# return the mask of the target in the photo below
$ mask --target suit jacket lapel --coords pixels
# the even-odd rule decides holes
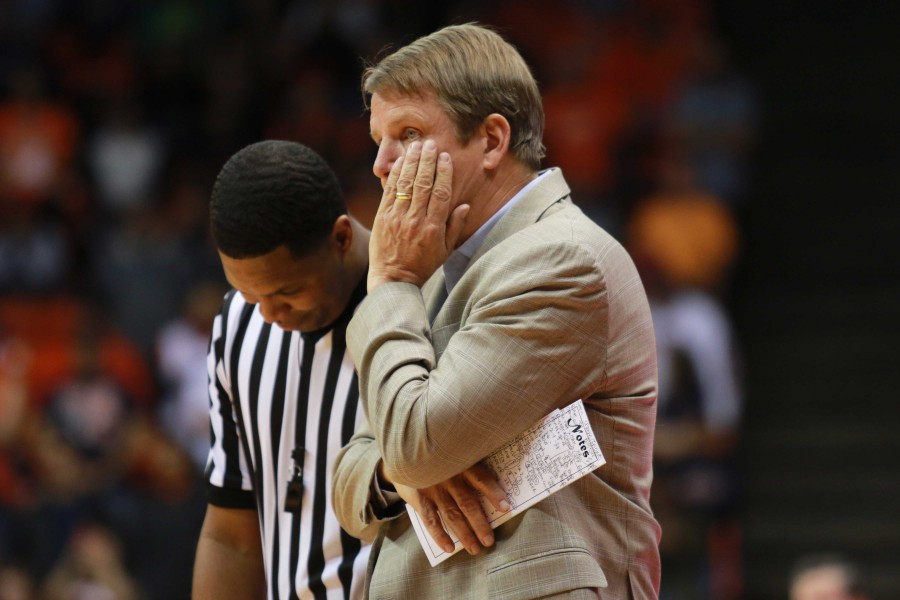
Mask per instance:
[[[434,323],[436,317],[447,297],[445,278],[443,273],[443,269],[439,268],[426,282],[422,288],[423,297],[425,301],[427,314],[430,323]]]

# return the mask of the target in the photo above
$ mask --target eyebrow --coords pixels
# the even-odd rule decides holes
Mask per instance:
[[[421,129],[428,124],[427,119],[421,114],[416,111],[414,107],[405,107],[402,111],[397,113],[383,123],[382,131],[390,131],[397,128],[406,128]],[[380,143],[370,126],[369,135],[376,144]]]
[[[285,295],[299,291],[306,287],[305,284],[296,282],[294,283],[285,285],[279,288],[274,292],[268,295]]]

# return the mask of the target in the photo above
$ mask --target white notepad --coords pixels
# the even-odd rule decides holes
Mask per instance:
[[[495,528],[548,496],[606,463],[588,420],[583,403],[580,399],[562,409],[558,409],[487,457],[486,462],[496,473],[502,487],[506,490],[511,510],[505,513],[495,510],[486,498],[482,498],[482,504],[491,526]],[[407,503],[407,509],[416,533],[432,567],[459,551],[462,547],[455,535],[449,533],[456,547],[450,554],[438,546],[428,533],[417,512]]]

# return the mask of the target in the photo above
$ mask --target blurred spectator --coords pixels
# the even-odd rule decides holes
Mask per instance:
[[[721,292],[737,256],[738,246],[738,231],[733,212],[719,198],[697,185],[694,173],[689,163],[682,156],[669,154],[660,169],[661,180],[657,191],[639,200],[631,215],[627,236],[631,251],[637,261],[642,261],[655,280],[675,289],[691,288],[705,290],[714,294]]]
[[[136,585],[125,569],[120,546],[113,532],[102,526],[88,522],[80,525],[72,537],[60,561],[50,574],[41,596],[46,600],[138,600],[140,596]]]
[[[55,193],[66,172],[70,168],[78,146],[79,136],[79,126],[73,111],[63,103],[51,101],[45,95],[44,74],[36,67],[23,66],[12,74],[10,85],[10,97],[0,104],[0,189],[7,198],[15,202],[26,204],[35,204],[47,201]]]
[[[79,480],[80,485],[96,486],[105,480],[112,479],[118,470],[116,466],[121,460],[129,422],[133,413],[132,401],[122,386],[108,373],[103,370],[100,355],[100,340],[95,331],[85,331],[78,341],[75,370],[72,378],[61,385],[51,396],[45,410],[47,424],[63,442],[76,453],[83,468]]]
[[[343,180],[339,179],[344,190],[348,211],[367,228],[371,228],[373,222],[379,206],[381,190],[379,184],[373,180],[371,168],[372,160],[364,166],[360,166],[354,171],[350,172]]]
[[[83,345],[86,340],[94,340],[101,370],[113,378],[142,409],[156,403],[156,392],[148,365],[133,343],[123,336],[113,322],[94,305],[76,296],[63,295],[37,298],[26,296],[11,296],[0,302],[0,321],[9,331],[31,347],[33,355],[41,357],[29,363],[27,385],[32,407],[41,411],[52,394],[76,377]]]
[[[136,99],[113,103],[103,115],[100,127],[96,130],[86,148],[86,157],[103,209],[109,214],[116,216],[145,207],[152,200],[164,162],[165,145],[161,134],[144,121],[140,105]]]
[[[27,512],[33,499],[28,481],[21,471],[22,454],[21,450],[22,436],[28,408],[27,371],[32,357],[28,346],[22,341],[7,335],[0,328],[0,565],[19,554],[24,535],[21,526],[21,515]],[[5,597],[0,592],[0,600]]]
[[[591,75],[604,85],[613,85],[626,92],[628,101],[637,111],[654,116],[671,100],[675,84],[683,74],[687,61],[688,48],[701,29],[703,17],[702,2],[692,1],[680,2],[678,7],[673,7],[673,3],[643,1],[634,3],[630,10],[624,12],[618,19],[603,54],[595,59]]]
[[[562,168],[580,206],[592,218],[614,233],[618,209],[612,198],[617,176],[615,171],[617,149],[634,113],[627,91],[619,82],[596,76],[595,71],[608,54],[617,23],[609,15],[618,13],[622,8],[568,0],[556,3],[553,11],[547,11],[545,3],[535,0],[502,0],[482,6],[486,21],[500,27],[518,47],[534,67],[536,76],[540,83],[546,120],[544,137],[547,153],[545,164],[554,164]]]
[[[737,349],[729,316],[716,295],[734,258],[737,246],[737,230],[731,214],[719,201],[675,179],[662,192],[638,203],[629,224],[628,241],[648,293],[657,343],[659,390],[654,460],[653,508],[665,532],[660,547],[663,567],[662,598],[674,600],[699,598],[738,599],[741,591],[740,531],[736,519],[739,495],[739,475],[735,463],[742,405]]]
[[[333,104],[337,93],[337,74],[325,64],[308,64],[291,84],[284,95],[282,104],[270,118],[265,134],[266,139],[272,139],[298,141],[315,148],[320,148],[324,151],[333,152],[338,126],[338,115]]]
[[[234,148],[240,147],[257,139],[259,135],[260,125],[267,111],[267,99],[261,86],[255,85],[263,77],[253,71],[258,68],[264,74],[276,61],[270,59],[262,44],[255,43],[249,30],[234,32],[218,41],[210,53],[208,64],[203,77],[205,84],[206,106],[203,111],[203,126],[207,140],[207,155],[223,162]]]
[[[279,39],[284,54],[295,54],[303,50],[308,50],[323,34],[332,36],[340,43],[346,45],[355,56],[369,56],[379,51],[378,45],[385,39],[380,17],[380,3],[369,0],[292,0],[286,7]]]
[[[134,57],[130,32],[124,19],[129,11],[125,2],[113,3],[104,0],[82,0],[78,3],[80,23],[62,21],[44,31],[43,39],[45,62],[53,68],[59,92],[72,105],[78,109],[79,115],[85,123],[93,122],[98,116],[95,111],[101,110],[110,102],[129,97],[135,93],[139,86],[139,73]],[[63,10],[69,7],[59,6]]]
[[[24,568],[11,564],[5,564],[0,561],[0,600],[37,600],[35,583],[28,572]]]
[[[547,164],[560,164],[573,191],[573,195],[589,206],[594,201],[608,197],[613,188],[614,180],[615,153],[633,113],[627,97],[627,91],[617,84],[599,80],[591,76],[592,65],[605,51],[609,28],[596,21],[575,13],[567,24],[559,24],[568,30],[567,34],[558,34],[554,39],[556,44],[548,49],[542,61],[552,76],[543,97],[546,114],[545,141],[548,153]]]
[[[163,392],[159,413],[162,426],[172,439],[188,453],[198,471],[202,471],[205,466],[209,449],[209,412],[208,379],[206,362],[212,324],[227,289],[218,282],[201,282],[192,287],[188,294],[181,314],[175,319],[162,327],[157,340],[157,361]]]
[[[791,574],[789,588],[790,600],[869,600],[869,596],[863,583],[860,572],[856,565],[838,555],[823,554],[805,556],[796,563]]]
[[[157,332],[162,325],[177,314],[184,294],[193,275],[192,256],[185,247],[186,241],[170,219],[172,214],[157,206],[148,206],[127,214],[123,220],[93,242],[92,254],[97,282],[102,293],[103,301],[123,333],[138,347],[147,361],[151,359]],[[182,210],[175,202],[169,205]],[[191,198],[178,198],[181,203]]]
[[[72,264],[71,248],[62,223],[59,219],[47,214],[46,208],[9,205],[4,207],[0,201],[0,293],[39,294],[60,291],[68,281]]]
[[[99,291],[115,322],[120,324],[127,337],[139,347],[145,357],[149,357],[158,327],[176,313],[182,290],[189,276],[188,267],[180,250],[175,233],[167,225],[161,213],[151,205],[127,214],[122,221],[93,240],[91,252]]]
[[[731,66],[721,41],[711,33],[693,40],[686,75],[680,84],[670,108],[667,125],[668,143],[674,146],[673,151],[687,160],[696,176],[696,184],[732,206],[738,205],[744,199],[747,189],[747,160],[755,138],[758,116],[756,92],[748,79]]]
[[[110,503],[109,520],[123,543],[129,570],[141,589],[144,600],[169,600],[190,597],[194,553],[206,506],[205,486],[190,458],[181,448],[150,422],[143,421],[134,428],[126,454],[129,467],[125,482],[127,486]]]
[[[26,376],[30,363],[33,359],[30,349],[25,342],[7,334],[0,326],[0,449],[16,439],[18,432],[18,428],[23,418],[27,404],[28,393]]]
[[[131,400],[121,385],[104,367],[101,356],[101,336],[96,328],[89,326],[82,330],[77,342],[74,370],[71,377],[62,381],[46,401],[42,417],[29,431],[25,442],[28,449],[30,471],[38,500],[31,515],[32,559],[36,572],[43,573],[54,563],[77,526],[84,518],[103,514],[127,467],[125,450],[135,414]]]

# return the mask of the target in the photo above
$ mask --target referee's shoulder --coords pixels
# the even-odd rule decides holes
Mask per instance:
[[[254,316],[261,317],[256,309],[256,306],[248,303],[240,292],[233,288],[225,294],[217,317],[219,334],[225,338],[243,324],[244,328]]]
[[[220,310],[220,314],[227,315],[235,307],[239,307],[246,304],[244,297],[235,288],[231,288],[225,295]]]

